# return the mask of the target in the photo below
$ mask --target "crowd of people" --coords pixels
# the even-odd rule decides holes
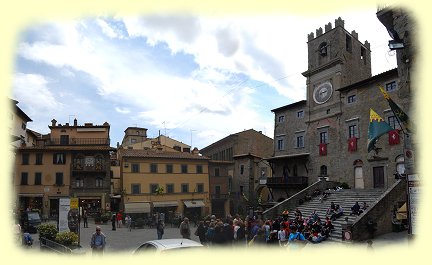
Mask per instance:
[[[247,216],[244,220],[238,215],[234,216],[228,216],[224,219],[217,218],[213,215],[206,218],[199,223],[194,233],[203,245],[212,246],[235,245],[250,245],[273,244],[281,246],[287,246],[295,242],[302,242],[319,243],[327,239],[334,228],[333,221],[344,215],[344,211],[341,205],[331,202],[325,216],[321,217],[314,211],[308,216],[304,216],[298,208],[294,211],[294,218],[289,218],[289,212],[284,210],[278,218],[263,220],[255,217],[251,218]],[[183,238],[190,238],[191,230],[188,219],[184,218],[183,222],[180,225],[180,233]],[[357,201],[351,208],[351,214],[359,215],[365,211],[368,206],[365,202],[361,205]]]

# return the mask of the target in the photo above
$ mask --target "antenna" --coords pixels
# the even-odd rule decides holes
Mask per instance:
[[[164,126],[164,135],[167,136],[166,133],[166,125],[165,127],[166,123],[164,120],[162,123]]]
[[[68,115],[68,120],[70,125],[71,123],[71,117],[74,117],[75,119],[76,115]]]
[[[194,130],[190,129],[191,135],[191,150],[193,148],[192,143],[192,136],[193,134],[192,133],[197,130]]]

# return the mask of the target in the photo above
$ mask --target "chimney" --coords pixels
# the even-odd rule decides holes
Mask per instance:
[[[56,126],[57,121],[54,119],[50,122],[52,122],[52,126]]]
[[[196,155],[199,154],[199,151],[197,147],[196,147],[192,150],[192,154]]]
[[[74,126],[77,126],[77,119],[75,117],[74,122]]]

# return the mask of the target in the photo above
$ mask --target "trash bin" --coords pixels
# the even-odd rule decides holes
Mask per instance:
[[[347,224],[342,224],[342,241],[351,241],[352,239],[352,223],[345,223]]]
[[[375,221],[369,220],[368,221],[366,224],[366,228],[369,233],[370,237],[373,238],[374,238],[375,233],[377,230],[377,223]]]

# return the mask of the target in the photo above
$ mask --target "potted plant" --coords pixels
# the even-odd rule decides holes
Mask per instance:
[[[102,223],[107,223],[109,219],[110,220],[111,219],[111,215],[108,211],[107,213],[105,213],[101,215],[101,219]]]
[[[38,234],[39,232],[39,237],[43,244],[44,242],[45,239],[51,240],[55,240],[56,237],[58,232],[57,228],[55,224],[45,223],[44,224],[40,224],[37,228]]]
[[[78,236],[76,233],[72,232],[61,232],[57,234],[55,239],[58,243],[68,247],[71,248],[76,248],[78,245]]]

